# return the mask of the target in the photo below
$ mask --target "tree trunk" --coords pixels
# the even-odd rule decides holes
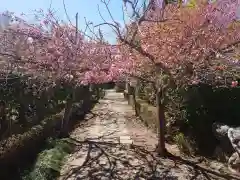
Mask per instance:
[[[25,105],[21,102],[20,101],[19,112],[19,123],[24,126],[26,123],[25,109]]]
[[[95,87],[94,93],[95,92],[97,96],[97,100],[101,99],[100,98],[100,93],[99,88],[100,87],[96,86]]]
[[[89,87],[90,86],[87,86],[83,87],[83,95],[84,93],[83,100],[83,110],[84,114],[88,112],[90,108],[91,104],[91,98],[90,100],[91,96],[91,93]]]
[[[130,85],[128,81],[126,81],[126,87],[125,87],[128,94],[130,93]]]
[[[1,101],[0,104],[0,140],[5,137],[3,137],[3,136],[8,129],[8,123],[6,117],[6,105],[4,101]]]
[[[157,110],[158,126],[158,145],[157,149],[158,153],[160,156],[164,156],[166,152],[165,143],[165,128],[166,124],[165,121],[164,106],[161,101],[161,94],[158,90],[156,96]]]
[[[62,122],[61,131],[62,136],[68,136],[69,121],[72,113],[73,105],[75,98],[75,88],[74,88],[69,96],[65,105],[65,109],[63,118]]]
[[[20,89],[19,98],[20,103],[19,108],[19,123],[24,126],[25,126],[27,121],[26,118],[26,113],[25,115],[26,109],[27,109],[25,105],[26,101],[27,100],[24,100],[25,97],[22,91]]]
[[[45,111],[45,104],[44,103],[48,101],[45,99],[43,101],[42,97],[41,99],[37,99],[36,104],[36,109],[37,121],[39,122],[44,119]]]
[[[137,106],[136,97],[136,87],[131,87],[131,89],[132,93],[131,91],[133,98],[133,104],[135,112],[135,116],[138,116]]]

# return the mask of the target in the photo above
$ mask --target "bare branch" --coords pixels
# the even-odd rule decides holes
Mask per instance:
[[[98,11],[101,18],[104,22],[106,24],[110,25],[110,26],[114,32],[118,35],[121,35],[118,25],[115,20],[113,25],[113,23],[108,23],[104,18],[101,13],[99,6],[98,4]],[[96,26],[93,27],[96,27],[100,25],[100,26],[104,24],[100,24]],[[111,17],[113,16],[111,15],[110,15]],[[110,12],[109,10],[108,12]]]
[[[66,7],[65,0],[62,0],[63,5],[65,13],[66,16],[70,24],[73,26],[73,25],[68,14]]]
[[[104,25],[107,25],[111,27],[116,33],[120,41],[127,45],[131,48],[137,51],[142,55],[148,58],[151,62],[152,63],[157,67],[161,69],[168,74],[171,75],[170,71],[166,68],[164,64],[160,62],[157,63],[156,60],[156,58],[152,55],[144,50],[141,46],[138,46],[133,43],[133,40],[128,40],[121,35],[121,32],[117,22],[114,20],[113,19],[113,23],[110,23],[105,20],[102,16],[100,10],[99,13],[101,17],[104,22],[100,24],[93,26],[96,27]],[[113,18],[106,2],[104,1],[106,0],[101,0],[105,5],[108,10],[108,12],[112,18]],[[134,35],[135,34],[136,34],[138,30],[138,28],[136,28]],[[133,38],[135,38],[135,35],[134,36]]]

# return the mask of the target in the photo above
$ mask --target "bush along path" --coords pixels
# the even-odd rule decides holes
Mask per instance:
[[[221,172],[209,168],[209,166],[197,165],[198,161],[191,160],[187,160],[179,156],[179,154],[174,145],[166,145],[170,155],[163,158],[159,157],[155,152],[155,148],[157,143],[157,138],[155,134],[144,126],[135,116],[131,106],[128,105],[124,98],[122,93],[117,93],[113,90],[107,90],[105,98],[101,99],[91,112],[86,117],[86,121],[82,122],[72,133],[70,139],[76,146],[74,153],[68,156],[64,165],[61,170],[61,175],[58,180],[93,179],[166,179],[180,179],[184,180],[189,179],[238,179],[237,177],[220,173]]]
[[[49,138],[47,141],[46,145],[45,150],[40,153],[39,153],[34,166],[30,169],[26,171],[22,174],[22,180],[52,180],[57,178],[60,174],[59,174],[61,166],[64,161],[64,157],[68,154],[72,152],[74,148],[73,144],[69,144],[69,143],[65,141],[67,139],[57,139]]]
[[[37,179],[46,180],[50,179],[52,180],[59,176],[60,168],[65,156],[70,153],[74,146],[72,143],[70,144],[64,139],[59,139],[63,137],[61,131],[62,120],[64,116],[64,110],[56,113],[43,119],[40,123],[34,126],[29,130],[21,134],[13,135],[6,139],[0,142],[0,169],[1,167],[0,175],[0,179],[17,180],[33,180]],[[102,97],[104,93],[101,88],[97,89],[93,89],[92,93],[86,94],[84,100],[80,99],[75,103],[74,102],[69,122],[68,125],[67,132],[71,132],[75,127],[94,106],[98,100],[98,99]]]

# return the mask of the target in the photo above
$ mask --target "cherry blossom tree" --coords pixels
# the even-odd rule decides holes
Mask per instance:
[[[75,88],[82,85],[97,84],[112,81],[116,81],[124,69],[122,56],[119,56],[119,52],[117,48],[109,44],[102,39],[100,40],[86,38],[85,34],[78,29],[78,25],[59,23],[50,11],[46,16],[41,10],[38,15],[38,16],[41,21],[32,25],[29,24],[20,18],[14,17],[19,23],[6,29],[0,34],[1,44],[1,50],[0,54],[4,61],[3,66],[11,71],[22,72],[26,74],[43,77],[49,81],[50,81],[53,87],[57,80],[61,79],[67,82],[73,86],[73,91],[69,93],[69,98],[66,103],[65,112],[63,123],[68,124],[69,117],[71,113],[75,95]]]
[[[239,76],[238,59],[226,55],[224,52],[240,41],[238,18],[239,20],[239,1],[225,0],[213,2],[201,1],[180,1],[176,4],[170,4],[162,0],[152,0],[142,5],[143,10],[139,11],[138,1],[130,0],[123,0],[123,5],[124,13],[128,16],[130,23],[125,23],[126,27],[125,31],[121,31],[119,23],[114,20],[110,23],[105,21],[100,25],[107,25],[114,29],[117,35],[119,48],[122,57],[127,58],[134,68],[128,73],[132,76],[136,76],[139,78],[146,78],[146,72],[153,68],[155,72],[151,77],[146,80],[155,84],[162,85],[156,77],[156,73],[162,73],[168,76],[169,83],[179,88],[191,84],[195,84],[206,81],[210,76],[214,75],[211,82],[217,85],[225,85],[234,87],[238,86],[237,79]],[[164,152],[164,134],[160,134],[159,143],[162,147],[158,150],[162,155]],[[161,112],[160,132],[164,132],[164,112]],[[155,87],[157,94],[162,94],[166,87],[158,87]],[[105,6],[111,17],[111,12],[108,6],[108,2],[104,0],[101,1]],[[231,81],[226,83],[225,78],[230,75]],[[164,109],[164,104],[160,103],[161,109]],[[129,12],[126,8],[130,8]]]

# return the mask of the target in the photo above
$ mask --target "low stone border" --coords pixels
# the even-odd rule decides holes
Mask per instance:
[[[28,131],[22,134],[14,135],[10,137],[4,141],[0,142],[0,166],[1,170],[0,175],[0,179],[4,179],[9,178],[9,174],[18,170],[19,167],[25,166],[26,162],[33,158],[41,149],[46,139],[53,136],[55,137],[58,136],[61,127],[61,123],[64,113],[63,109],[61,112],[46,118],[39,124],[34,126]],[[75,119],[81,120],[81,115],[83,118],[85,113],[81,107],[79,107],[79,103],[75,103],[73,109],[71,121],[69,125],[70,126],[69,131],[73,128],[74,124],[79,123]],[[88,107],[91,108],[93,107]]]
[[[156,132],[157,132],[157,116],[156,107],[153,106],[149,104],[145,101],[138,98],[136,100],[136,105],[134,103],[133,95],[131,95],[125,90],[123,94],[124,94],[124,98],[129,102],[127,103],[133,107],[133,110],[136,107],[136,111],[139,117],[144,123],[146,126],[150,128]]]

